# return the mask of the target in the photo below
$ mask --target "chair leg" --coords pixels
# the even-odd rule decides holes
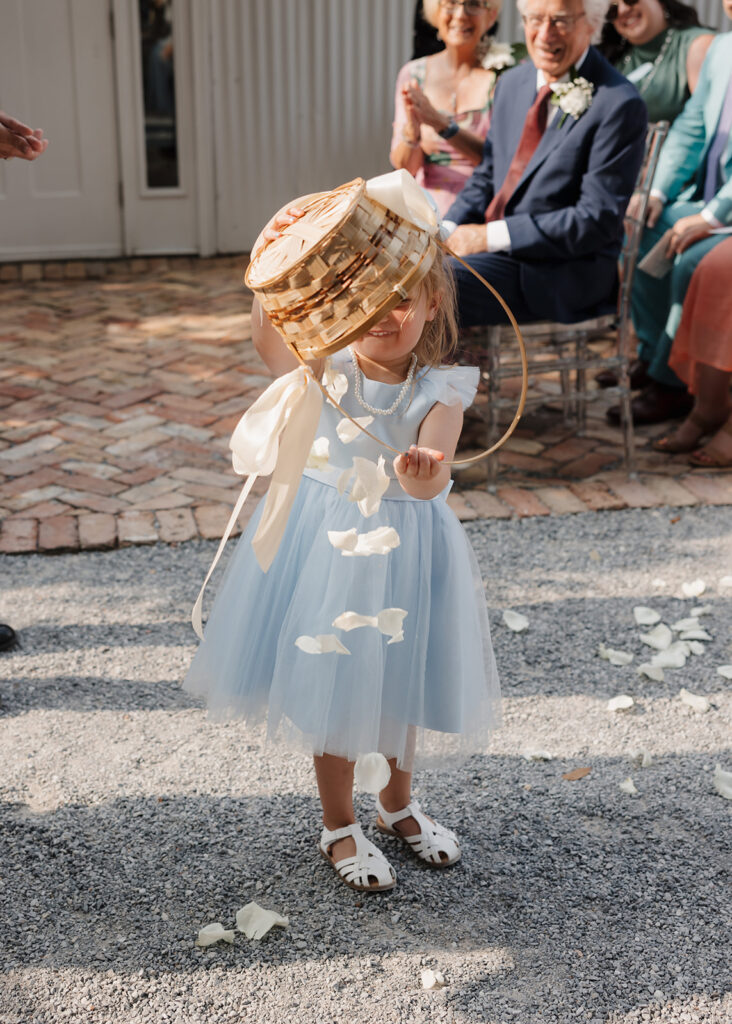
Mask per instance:
[[[623,434],[624,456],[624,463],[627,475],[631,480],[636,477],[634,426],[632,416],[630,383],[627,368],[627,361],[623,361],[619,369],[619,384],[621,419],[621,423]]]
[[[587,404],[585,399],[579,396],[586,392],[587,384],[587,371],[583,368],[576,369],[576,398],[577,432],[578,436],[583,436],[585,432],[587,424]],[[583,334],[578,337],[576,345],[576,356],[578,364],[587,359],[587,335]]]
[[[498,437],[499,427],[499,406],[498,402],[500,394],[500,326],[490,326],[487,331],[489,378],[489,420],[487,442],[486,448],[491,446]],[[498,471],[498,454],[496,453],[487,458],[487,490],[495,491],[497,483]]]

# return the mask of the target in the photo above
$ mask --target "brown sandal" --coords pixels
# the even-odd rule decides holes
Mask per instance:
[[[690,465],[711,469],[721,468],[719,469],[732,468],[732,451],[725,453],[716,451],[714,445],[715,439],[721,432],[732,439],[732,416],[730,416],[707,445],[692,452],[689,456]]]
[[[692,411],[681,426],[690,423],[699,431],[693,441],[683,441],[678,437],[681,427],[669,435],[661,437],[652,443],[652,448],[656,451],[668,454],[688,453],[697,451],[700,442],[705,435],[712,434],[719,430],[727,421],[727,417],[719,421],[709,422]]]

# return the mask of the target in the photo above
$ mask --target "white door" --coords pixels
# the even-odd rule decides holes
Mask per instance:
[[[130,255],[192,253],[199,250],[196,198],[196,172],[194,152],[193,71],[190,0],[112,0],[114,24],[125,251]]]
[[[0,0],[0,107],[13,116],[43,130],[51,142],[47,151],[36,162],[0,161],[0,259],[118,256],[122,251],[112,46],[107,2],[97,0]]]

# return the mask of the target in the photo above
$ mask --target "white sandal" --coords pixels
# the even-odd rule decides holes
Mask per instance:
[[[392,813],[386,812],[377,796],[376,805],[379,816],[375,825],[382,833],[398,838],[409,845],[414,854],[432,868],[444,868],[457,862],[461,857],[461,850],[455,833],[424,815],[417,801],[412,802],[403,809]],[[395,824],[409,816],[415,819],[421,831],[414,835],[406,835],[392,828]]]
[[[319,849],[324,858],[329,862],[345,884],[355,890],[379,892],[393,889],[396,883],[396,874],[384,855],[375,845],[366,838],[359,824],[355,823],[333,830],[324,828],[320,840]],[[356,854],[334,862],[329,852],[335,842],[346,837],[354,838],[356,846]]]

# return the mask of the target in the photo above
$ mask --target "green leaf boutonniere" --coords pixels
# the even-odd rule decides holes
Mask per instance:
[[[550,101],[553,105],[558,106],[562,112],[558,127],[562,126],[568,114],[576,120],[591,106],[594,89],[593,84],[586,79],[575,75],[572,68],[571,81],[564,83],[552,83],[551,87],[553,94]]]

